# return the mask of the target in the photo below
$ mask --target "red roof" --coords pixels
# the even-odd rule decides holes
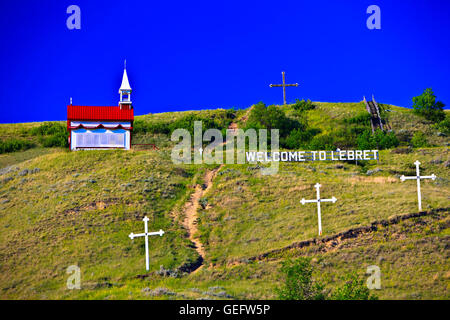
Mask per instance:
[[[67,120],[73,120],[100,121],[98,120],[107,121],[134,121],[134,109],[129,110],[121,109],[117,106],[81,106],[67,105]]]

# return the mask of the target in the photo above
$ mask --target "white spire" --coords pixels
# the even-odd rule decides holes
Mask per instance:
[[[122,91],[130,91],[132,90],[129,83],[127,74],[126,69],[126,59],[125,62],[123,77],[120,89],[119,90],[119,94]]]

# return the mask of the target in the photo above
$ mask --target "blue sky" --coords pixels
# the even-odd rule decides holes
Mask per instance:
[[[282,103],[282,88],[269,88],[269,83],[281,83],[281,71],[286,71],[287,83],[299,82],[299,88],[287,88],[288,102],[303,98],[315,101],[345,102],[362,100],[362,96],[374,94],[378,102],[411,107],[411,98],[431,86],[440,100],[450,106],[450,18],[450,1],[374,1],[243,1],[111,1],[17,0],[0,2],[0,30],[3,41],[0,59],[3,111],[0,119],[2,123],[66,119],[66,106],[71,96],[76,105],[117,105],[124,59],[127,59],[127,69],[133,92],[132,97],[136,114],[211,108],[244,108],[262,100],[267,104]],[[77,4],[81,10],[81,30],[69,30],[66,26],[67,6]],[[373,3],[381,8],[381,30],[368,30],[366,8]]]

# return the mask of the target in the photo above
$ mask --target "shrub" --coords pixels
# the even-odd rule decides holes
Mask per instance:
[[[302,257],[296,260],[287,260],[282,263],[281,271],[283,275],[283,282],[281,287],[275,289],[280,300],[325,300],[329,299],[336,300],[378,300],[376,296],[370,294],[370,291],[365,284],[363,279],[360,279],[356,273],[352,273],[343,279],[345,281],[343,285],[335,289],[331,294],[325,289],[325,285],[312,279],[314,271],[309,258]]]
[[[349,149],[353,148],[357,145],[356,141],[358,136],[367,130],[367,127],[363,127],[359,125],[351,125],[342,127],[332,133],[334,147],[337,147],[341,149]]]
[[[311,128],[304,130],[300,129],[296,129],[292,130],[286,139],[284,143],[285,147],[289,149],[297,149],[307,145],[315,135],[319,134],[321,131],[320,129]]]
[[[66,127],[63,125],[59,123],[55,122],[47,122],[42,124],[38,127],[36,127],[31,130],[32,134],[40,136],[44,136],[53,135],[63,132],[66,132]]]
[[[140,119],[138,119],[134,121],[133,126],[133,133],[136,134],[144,133],[163,134],[170,134],[170,130],[167,123],[150,123]]]
[[[386,133],[378,129],[373,135],[369,129],[365,131],[357,137],[357,144],[359,149],[366,150],[377,149],[381,150],[396,147],[399,145],[399,141],[393,132]]]
[[[419,131],[416,131],[413,136],[411,140],[411,143],[412,147],[417,148],[425,147],[429,146],[429,145],[425,136],[423,132]]]
[[[443,109],[445,105],[440,101],[436,101],[436,97],[433,92],[432,88],[428,88],[419,96],[413,97],[413,108],[415,113],[420,115],[431,121],[437,123],[445,119],[445,113]]]
[[[370,291],[365,284],[364,280],[360,279],[356,273],[352,273],[344,279],[345,283],[340,287],[336,288],[334,292],[332,293],[330,298],[333,300],[377,300],[377,297],[370,294]]]
[[[43,137],[41,140],[42,145],[45,147],[67,147],[68,145],[68,141],[66,133],[59,133],[47,137]]]
[[[357,141],[358,148],[362,150],[368,150],[375,149],[377,148],[376,143],[370,131],[368,129],[358,136]]]
[[[170,134],[177,129],[187,129],[192,135],[194,131],[194,121],[202,121],[202,126],[203,130],[212,129],[214,128],[222,131],[225,133],[231,120],[236,117],[234,108],[226,111],[225,110],[221,111],[217,114],[212,114],[210,117],[202,115],[191,114],[185,115],[180,118],[173,121],[161,122],[151,122],[141,119],[135,119],[133,126],[133,134],[140,134],[151,133],[154,134]]]
[[[378,146],[380,150],[394,148],[392,147],[396,147],[399,145],[399,141],[395,135],[392,131],[386,133],[378,129],[375,133],[375,137],[378,143]]]
[[[411,141],[413,134],[412,132],[406,129],[400,129],[400,130],[396,132],[396,136],[402,144],[406,145],[407,144]]]
[[[333,136],[329,135],[318,135],[313,138],[310,143],[308,147],[311,150],[335,150],[334,141],[334,140]]]
[[[305,130],[307,126],[305,118],[301,120],[288,118],[282,108],[274,105],[268,107],[263,103],[261,102],[253,106],[253,107],[246,124],[244,130],[253,129],[257,130],[260,129],[265,129],[269,130],[278,128],[280,137],[280,146],[286,148],[292,148],[297,146],[296,137],[292,136],[289,140],[288,137],[295,129],[294,135],[300,135],[300,132]],[[269,132],[268,137],[268,146],[271,142],[271,135]]]
[[[44,147],[68,147],[68,134],[66,126],[56,122],[49,122],[42,124],[38,127],[32,129],[32,133],[35,135],[40,136],[40,141]]]
[[[230,109],[226,110],[226,118],[229,119],[234,119],[236,118],[236,114],[237,110],[233,107]]]
[[[297,129],[304,129],[305,125],[296,120],[291,119],[287,118],[283,110],[279,107],[273,105],[266,107],[264,103],[260,102],[253,107],[250,115],[248,119],[246,128],[252,128],[259,129],[264,128],[269,130],[274,129],[280,129],[280,137],[286,137],[292,130]]]
[[[306,102],[303,98],[301,101],[298,99],[296,99],[296,103],[293,106],[294,109],[301,112],[309,110],[315,109],[315,107],[309,99]]]
[[[435,125],[435,128],[445,134],[448,135],[450,134],[450,115],[448,114],[447,114],[444,120],[443,120]]]
[[[202,209],[206,209],[206,208],[208,204],[208,199],[206,198],[201,198],[199,201],[200,206],[201,204]]]
[[[204,131],[210,129],[215,129],[222,130],[225,126],[221,125],[213,119],[209,118],[203,118],[199,116],[192,114],[188,115],[176,120],[168,125],[168,129],[170,133],[177,129],[185,129],[189,131],[193,136],[194,132],[194,121],[202,121],[202,130]]]
[[[347,118],[343,120],[345,124],[353,124],[366,125],[370,125],[371,117],[372,116],[368,113],[366,112],[357,115],[351,118]]]
[[[12,152],[25,150],[33,147],[34,145],[33,143],[25,140],[14,139],[10,139],[5,141],[0,141],[0,154]]]
[[[284,300],[325,300],[324,287],[321,283],[314,281],[312,276],[313,272],[313,269],[308,258],[301,258],[295,261],[289,260],[282,263],[281,271],[284,275],[284,281],[283,286],[277,289],[279,299]]]

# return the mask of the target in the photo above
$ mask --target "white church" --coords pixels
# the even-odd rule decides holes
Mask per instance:
[[[122,149],[129,150],[131,143],[131,132],[133,128],[134,112],[131,100],[131,94],[132,90],[129,83],[125,66],[121,86],[119,90],[120,98],[118,106],[76,106],[71,104],[67,106],[67,127],[69,134],[69,142],[71,150],[102,149]]]

